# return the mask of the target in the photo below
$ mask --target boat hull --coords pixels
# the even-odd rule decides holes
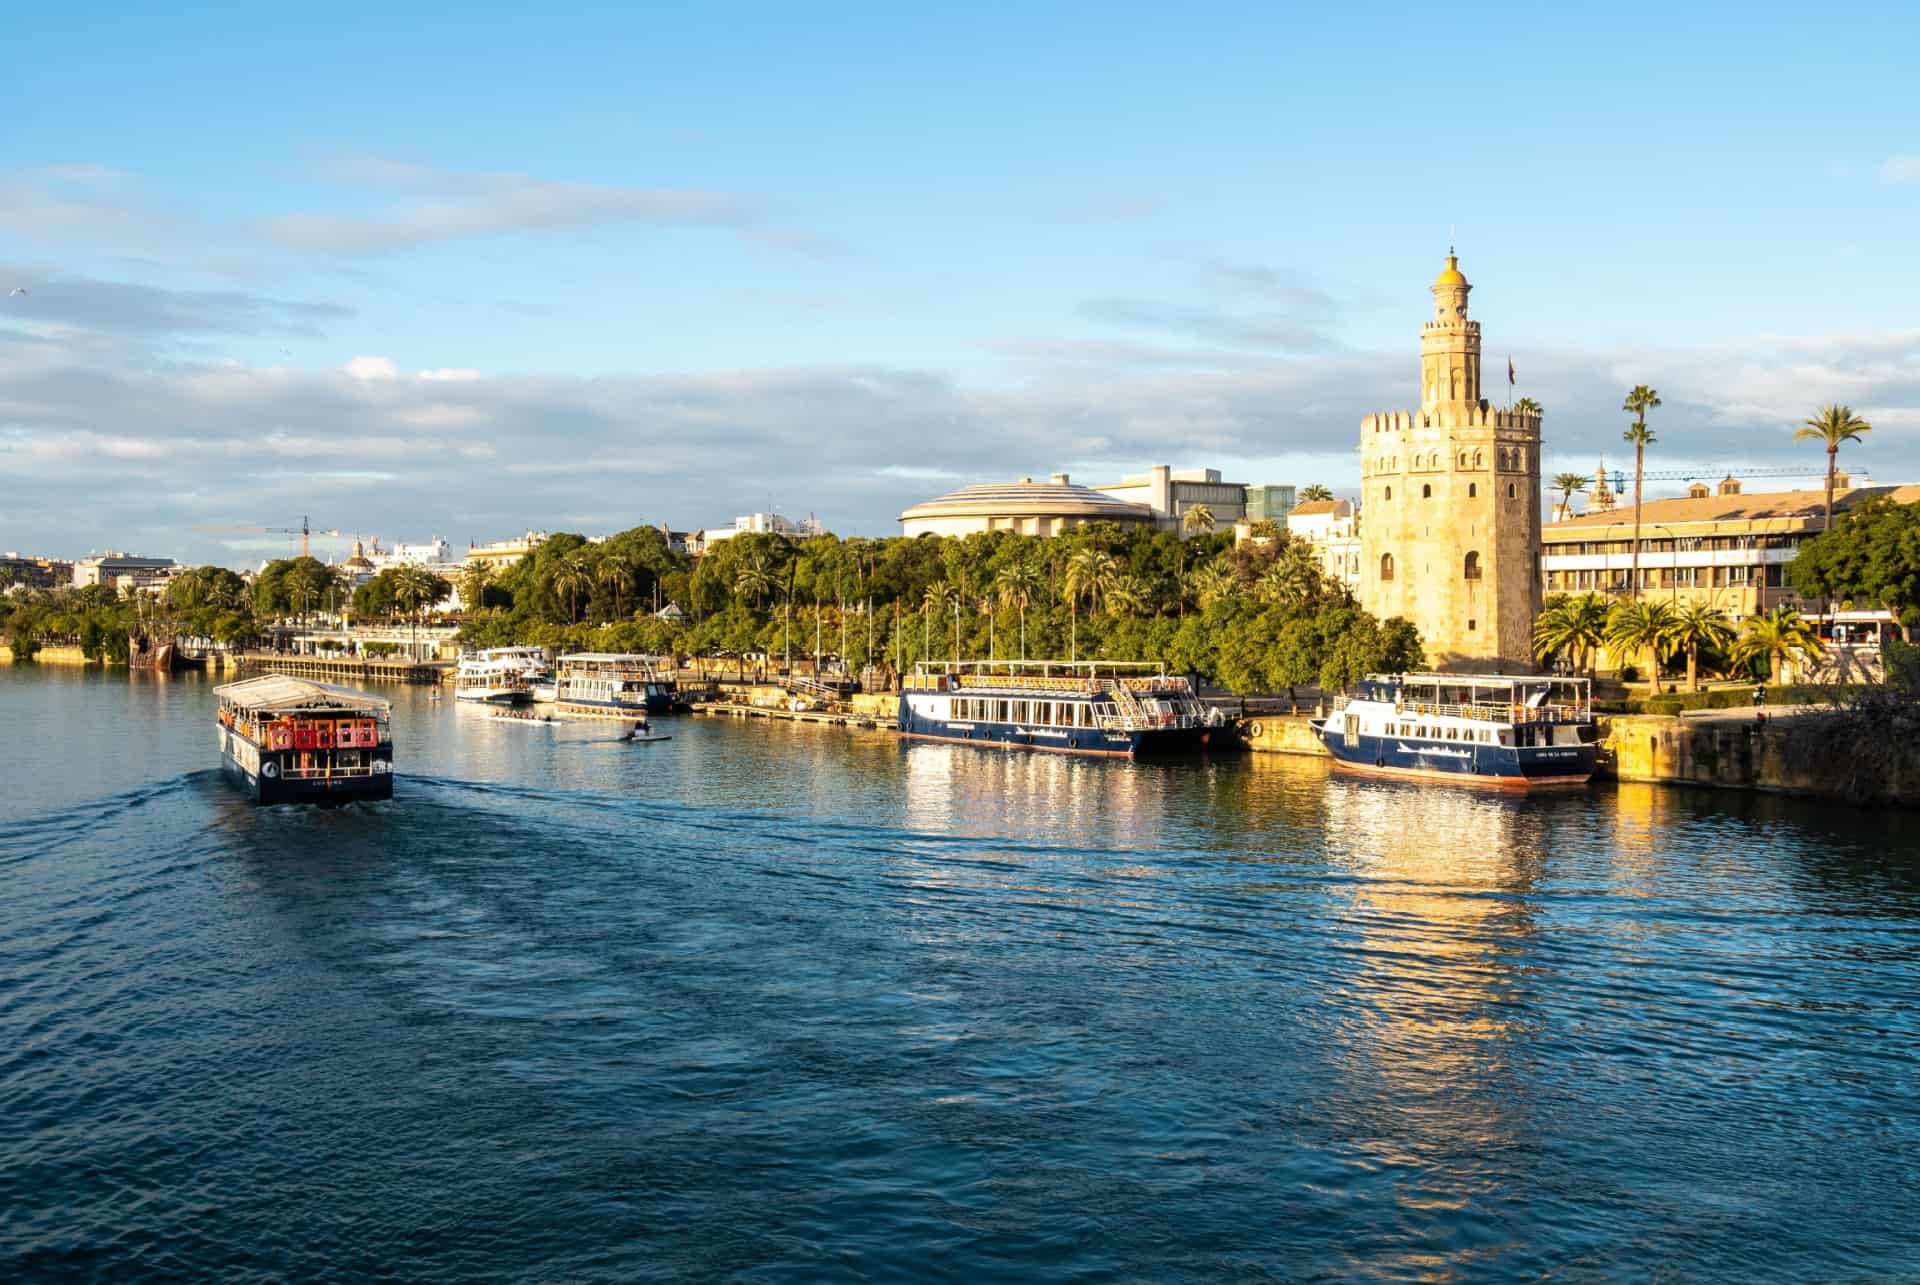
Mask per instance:
[[[529,691],[513,689],[471,689],[455,691],[457,699],[474,703],[496,705],[515,705],[527,703],[531,700]]]
[[[1498,745],[1439,743],[1408,737],[1359,735],[1351,745],[1343,734],[1328,735],[1324,720],[1315,719],[1309,724],[1340,770],[1370,775],[1411,779],[1436,779],[1501,788],[1526,789],[1580,786],[1592,777],[1598,749],[1594,744],[1520,747]]]
[[[1217,729],[1187,727],[1125,731],[977,721],[961,722],[927,717],[916,712],[903,696],[899,707],[897,728],[904,738],[1004,749],[1018,749],[1111,758],[1181,757],[1206,752]]]
[[[263,805],[294,804],[332,805],[351,802],[389,800],[393,795],[393,776],[391,772],[391,749],[390,744],[371,751],[375,758],[388,764],[388,769],[368,775],[327,779],[288,780],[281,770],[280,756],[269,752],[260,756],[260,769],[251,769],[229,753],[222,753],[222,772],[252,801]],[[266,771],[271,764],[273,775]]]

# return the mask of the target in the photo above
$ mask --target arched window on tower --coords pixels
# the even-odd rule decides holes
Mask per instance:
[[[1432,488],[1430,484],[1423,484],[1422,491],[1422,498],[1431,498],[1432,492]]]
[[[1391,486],[1384,487],[1384,499],[1388,501],[1392,500],[1392,490]]]
[[[1480,560],[1477,551],[1470,551],[1465,555],[1464,564],[1464,579],[1471,581],[1476,581],[1482,578]]]
[[[1468,498],[1474,498],[1477,496],[1477,483],[1469,483]]]
[[[1394,561],[1391,553],[1383,553],[1381,557],[1379,578],[1382,583],[1394,581]]]
[[[1479,469],[1484,467],[1484,456],[1481,451],[1477,450],[1473,453],[1472,462],[1474,469]]]

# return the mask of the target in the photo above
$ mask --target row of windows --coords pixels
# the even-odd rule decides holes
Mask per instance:
[[[1642,588],[1721,588],[1750,586],[1762,583],[1758,568],[1744,566],[1718,567],[1642,568],[1640,574]],[[1604,590],[1625,593],[1630,585],[1631,573],[1626,569],[1580,569],[1563,571],[1555,570],[1546,572],[1545,586],[1548,591]],[[1766,568],[1765,585],[1770,588],[1784,588],[1784,568],[1778,564]]]
[[[1527,471],[1529,467],[1529,453],[1525,447],[1496,447],[1495,458],[1497,470],[1517,472]],[[1411,459],[1411,470],[1437,470],[1443,467],[1443,457],[1440,451],[1415,452]],[[1457,467],[1461,469],[1485,469],[1485,454],[1482,450],[1463,451],[1458,454]],[[1371,465],[1375,473],[1400,471],[1400,457],[1396,455],[1383,455],[1375,458]]]
[[[1756,550],[1763,546],[1762,538],[1751,536],[1720,536],[1716,537],[1688,537],[1676,539],[1643,539],[1640,544],[1642,553]],[[1615,539],[1577,542],[1554,543],[1551,547],[1553,553],[1594,555],[1626,553],[1632,549],[1632,539],[1623,536]],[[1795,548],[1813,532],[1784,534],[1764,538],[1764,548]],[[1625,525],[1628,520],[1623,518],[1620,524]]]
[[[1094,703],[1085,701],[1064,702],[973,698],[954,698],[951,719],[964,722],[990,722],[1085,728],[1096,727]],[[1108,704],[1099,709],[1101,714],[1112,714],[1112,706]]]
[[[1431,484],[1422,484],[1421,493],[1421,498],[1426,499],[1432,498],[1433,490]],[[1512,499],[1517,497],[1517,485],[1510,482],[1507,486],[1507,498]],[[1467,490],[1467,498],[1477,498],[1477,483],[1469,483]],[[1384,488],[1384,499],[1389,501],[1394,497],[1391,485]]]
[[[1456,725],[1439,727],[1415,723],[1388,723],[1385,735],[1490,744],[1505,743],[1498,734],[1497,729],[1466,727]]]
[[[1481,562],[1477,551],[1468,551],[1463,561],[1463,578],[1467,580],[1482,580],[1482,571]],[[1396,565],[1392,553],[1383,553],[1380,560],[1379,579],[1383,582],[1392,582],[1395,578]]]

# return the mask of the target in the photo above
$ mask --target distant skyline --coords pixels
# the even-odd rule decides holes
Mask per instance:
[[[316,524],[396,541],[501,539],[531,527],[606,532],[646,522],[696,529],[769,507],[850,534],[895,534],[901,507],[966,482],[1064,471],[1097,483],[1157,464],[1220,468],[1236,481],[1357,488],[1359,417],[1417,403],[1418,330],[1451,235],[1485,332],[1488,392],[1503,401],[1509,353],[1525,395],[1546,405],[1544,472],[1630,466],[1620,399],[1637,382],[1660,388],[1648,469],[1805,466],[1809,488],[1824,458],[1790,431],[1826,402],[1847,402],[1876,426],[1840,463],[1881,483],[1920,481],[1919,107],[1908,65],[1920,28],[1911,7],[1617,6],[1590,13],[1508,5],[1372,10],[1110,4],[940,11],[792,4],[705,9],[572,6],[566,17],[487,3],[432,17],[351,3],[284,15],[231,5],[84,11],[41,6],[13,16],[0,111],[0,296],[0,378],[0,548],[68,556],[110,546],[240,566],[286,551],[284,537],[205,534],[203,526]]]

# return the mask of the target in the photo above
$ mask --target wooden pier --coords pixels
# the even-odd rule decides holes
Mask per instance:
[[[871,714],[825,710],[794,710],[730,702],[704,702],[693,705],[691,713],[708,716],[730,716],[738,718],[761,718],[769,720],[833,725],[891,732],[895,730],[891,723],[882,722]]]
[[[353,683],[379,682],[436,685],[444,683],[454,667],[448,663],[405,660],[378,660],[350,657],[333,657],[265,652],[248,652],[238,658],[239,671],[243,676],[276,673],[330,682]]]

